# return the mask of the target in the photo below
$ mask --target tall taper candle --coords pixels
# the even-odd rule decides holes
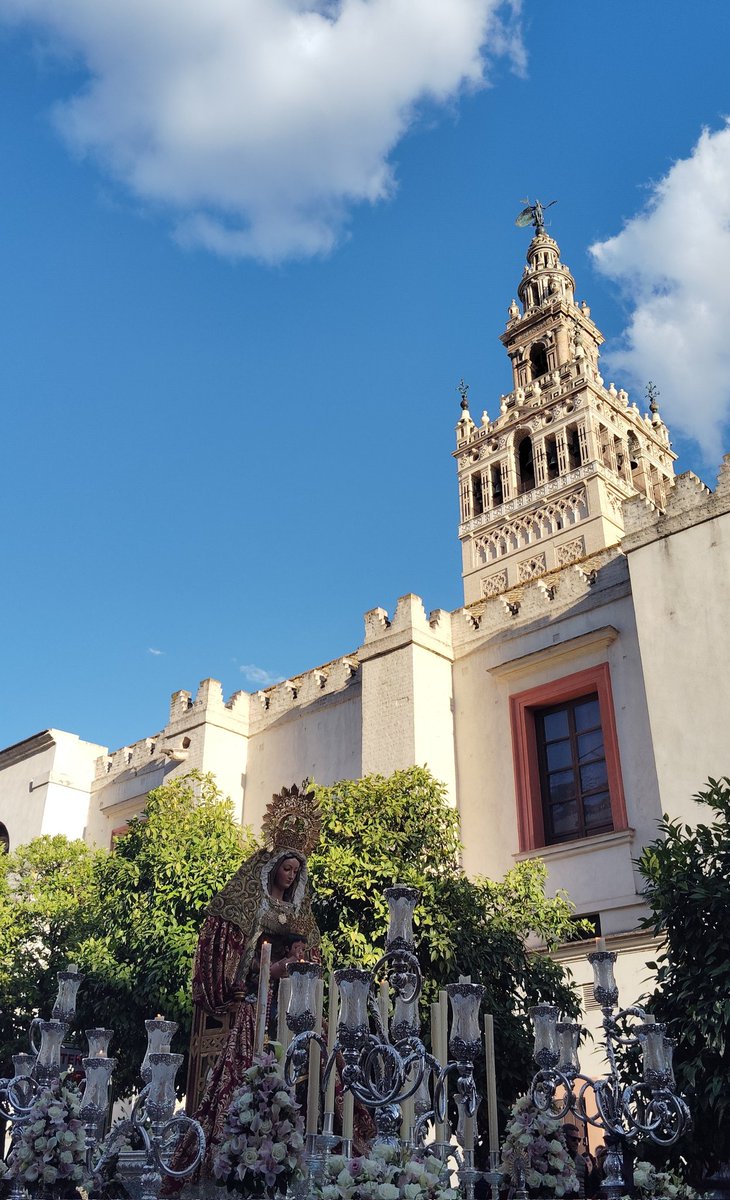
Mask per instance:
[[[488,1117],[489,1145],[490,1153],[496,1154],[499,1150],[499,1142],[497,1108],[496,1073],[494,1042],[494,1023],[492,1014],[485,1014],[484,1020],[485,1040],[485,1058]]]
[[[448,1035],[448,1016],[449,1010],[448,995],[446,990],[439,990],[439,1012],[441,1027],[441,1041],[443,1057],[442,1066],[446,1065],[449,1060]],[[446,1142],[450,1141],[451,1132],[448,1117],[448,1085],[445,1081],[444,1088],[444,1098],[446,1109],[446,1118],[443,1128],[443,1135],[439,1140]]]
[[[349,1090],[344,1093],[343,1102],[342,1135],[344,1141],[352,1141],[354,1126],[354,1100],[353,1093]]]
[[[320,1046],[313,1038],[309,1040],[309,1063],[307,1093],[306,1134],[316,1135],[319,1131],[320,1071]],[[319,978],[316,985],[316,1000],[314,1033],[321,1035],[322,1029],[323,981]]]
[[[433,1054],[440,1066],[443,1066],[444,1055],[442,1045],[442,1031],[440,1011],[440,1007],[438,1001],[431,1004],[431,1036],[432,1050]],[[436,1122],[434,1133],[435,1140],[438,1144],[444,1140],[444,1123]],[[436,1082],[434,1078],[434,1089]]]
[[[382,980],[379,985],[378,1000],[378,1007],[383,1028],[387,1037],[388,1023],[389,997],[389,988],[387,980]]]
[[[475,1126],[476,1114],[470,1116],[465,1114],[464,1118],[463,1131],[464,1143],[462,1148],[466,1151],[474,1151]]]
[[[277,1031],[277,1041],[284,1049],[286,1045],[287,1024],[286,1026],[286,1015],[291,989],[291,980],[287,975],[280,979],[278,988]]]
[[[338,1006],[339,996],[334,977],[334,971],[330,970],[329,974],[327,1019],[328,1023],[327,1050],[328,1062],[335,1047],[338,1016]],[[336,1072],[334,1068],[330,1072],[326,1090],[324,1108],[324,1113],[334,1113],[335,1101],[335,1078]]]
[[[254,1052],[257,1056],[263,1053],[268,1005],[268,997],[270,974],[271,952],[271,943],[265,940],[260,947],[260,967],[255,1026]]]

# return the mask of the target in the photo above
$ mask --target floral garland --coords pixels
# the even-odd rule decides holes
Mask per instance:
[[[8,1160],[8,1177],[17,1179],[24,1183],[46,1185],[61,1193],[76,1194],[77,1185],[89,1186],[91,1179],[86,1163],[85,1128],[81,1119],[80,1100],[76,1091],[62,1085],[59,1091],[45,1090],[36,1099],[13,1147]]]
[[[280,1065],[281,1047],[273,1043],[271,1051],[257,1057],[244,1074],[241,1087],[234,1092],[225,1120],[222,1141],[214,1157],[213,1172],[218,1182],[232,1190],[256,1196],[273,1196],[285,1193],[290,1183],[303,1175],[304,1138],[301,1111],[292,1091],[283,1079]]]
[[[560,1197],[579,1193],[580,1187],[573,1160],[567,1150],[561,1123],[548,1113],[541,1112],[526,1095],[516,1101],[512,1109],[511,1120],[507,1127],[507,1136],[502,1149],[502,1170],[513,1181],[519,1166],[524,1170],[525,1185],[532,1193]]]
[[[317,1200],[457,1200],[458,1192],[448,1185],[448,1174],[444,1178],[444,1166],[440,1160],[426,1151],[417,1151],[407,1160],[402,1160],[399,1151],[389,1146],[375,1146],[369,1155],[348,1159],[340,1155],[333,1155],[327,1159],[323,1178],[315,1187],[313,1193]]]

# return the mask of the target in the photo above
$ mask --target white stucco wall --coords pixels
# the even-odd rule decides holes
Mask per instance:
[[[638,879],[631,863],[643,842],[653,838],[661,809],[651,746],[650,729],[626,566],[620,554],[607,558],[594,584],[586,588],[566,577],[576,596],[568,594],[561,609],[546,610],[542,620],[515,621],[513,625],[457,651],[454,673],[457,773],[465,868],[470,873],[501,877],[519,856],[515,784],[509,709],[509,697],[604,662],[609,664],[628,822],[632,832],[606,835],[548,848],[540,855],[548,867],[549,889],[566,888],[580,913],[601,911],[604,933],[633,928],[641,905]],[[550,604],[560,601],[558,591]]]
[[[728,602],[730,595],[730,514],[726,513],[662,537],[660,523],[656,523],[660,536],[628,553],[641,656],[649,705],[652,738],[663,808],[668,814],[693,822],[707,818],[691,798],[709,776],[718,777],[730,773],[730,639],[728,632]]]
[[[272,797],[283,786],[309,778],[320,784],[330,784],[342,778],[358,778],[361,773],[361,729],[362,719],[361,690],[358,681],[353,681],[345,691],[284,713],[257,733],[252,733],[248,753],[243,820],[257,828]]]
[[[106,748],[82,741],[77,735],[57,730],[49,730],[15,747],[9,747],[3,755],[0,795],[0,820],[8,829],[11,850],[37,836],[62,833],[71,838],[86,837],[89,804],[89,790],[94,774],[94,764],[98,755],[106,752]]]

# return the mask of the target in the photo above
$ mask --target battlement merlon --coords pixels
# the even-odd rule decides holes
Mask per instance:
[[[637,496],[623,502],[624,532],[620,549],[627,554],[650,543],[730,512],[730,453],[723,457],[715,492],[711,491],[691,470],[676,477],[668,493],[664,510],[657,509],[642,496]]]
[[[453,657],[452,628],[452,614],[445,610],[437,609],[427,615],[421,598],[410,593],[399,598],[394,615],[390,620],[385,609],[377,608],[365,613],[365,641],[359,652],[359,658],[363,662],[409,644],[415,644],[449,658]]]
[[[252,696],[251,725],[252,732],[257,732],[268,723],[283,715],[335,697],[357,681],[359,669],[358,652],[341,657],[261,690]]]

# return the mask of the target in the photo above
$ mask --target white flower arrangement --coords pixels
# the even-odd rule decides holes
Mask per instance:
[[[670,1200],[698,1200],[699,1194],[685,1182],[679,1173],[671,1169],[659,1170],[652,1164],[644,1160],[636,1160],[633,1167],[634,1185],[635,1191],[639,1200],[655,1200],[660,1197]]]
[[[580,1188],[573,1160],[567,1150],[560,1122],[549,1114],[539,1111],[528,1096],[519,1097],[513,1106],[502,1151],[502,1169],[514,1185],[518,1164],[524,1169],[525,1186],[532,1194],[562,1197],[577,1194]]]
[[[213,1171],[217,1181],[232,1190],[251,1195],[268,1196],[285,1193],[290,1184],[303,1175],[304,1138],[301,1112],[292,1090],[283,1079],[280,1063],[281,1047],[274,1043],[269,1052],[257,1057],[244,1074],[242,1086],[234,1093],[225,1118],[222,1141],[214,1157]]]
[[[8,1159],[7,1175],[24,1183],[52,1188],[57,1193],[75,1195],[77,1186],[87,1186],[92,1182],[86,1163],[85,1129],[80,1115],[80,1099],[76,1091],[62,1085],[57,1092],[49,1089],[42,1091],[34,1103]]]
[[[439,1159],[425,1151],[416,1151],[407,1160],[402,1159],[399,1151],[389,1146],[375,1146],[368,1156],[359,1156],[348,1159],[340,1155],[333,1155],[327,1159],[323,1177],[313,1191],[317,1200],[457,1200],[458,1192],[449,1186],[448,1175]]]

